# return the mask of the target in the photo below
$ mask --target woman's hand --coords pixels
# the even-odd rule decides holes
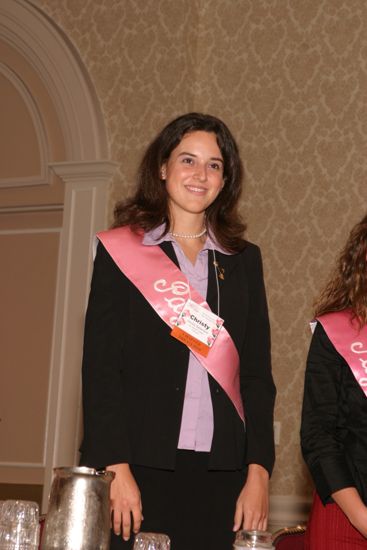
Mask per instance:
[[[355,487],[348,487],[335,492],[331,496],[347,517],[351,523],[366,539],[367,537],[367,508],[361,499]]]
[[[233,532],[241,529],[256,530],[266,530],[267,526],[269,501],[268,491],[269,479],[269,475],[266,469],[257,464],[250,464],[248,468],[248,475],[244,486],[237,500],[234,521]]]
[[[123,463],[106,467],[106,470],[115,472],[115,477],[111,484],[110,499],[111,512],[113,512],[113,530],[116,535],[120,535],[122,526],[122,535],[124,540],[129,540],[132,531],[135,533],[139,532],[141,526],[141,522],[143,518],[142,513],[142,506],[140,492],[132,473],[128,464]]]

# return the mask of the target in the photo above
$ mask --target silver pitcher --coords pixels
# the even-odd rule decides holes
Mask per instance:
[[[110,503],[109,499],[110,485],[114,477],[114,472],[98,471],[92,468],[82,467],[62,467],[54,469],[54,477],[50,492],[49,505],[41,540],[41,550],[108,550],[110,537]]]

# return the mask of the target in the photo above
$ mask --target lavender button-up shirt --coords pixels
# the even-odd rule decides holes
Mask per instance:
[[[177,448],[206,452],[210,451],[212,442],[214,427],[213,411],[207,371],[203,367],[194,354],[190,352],[187,378],[179,439]],[[225,250],[208,235],[202,250],[198,254],[195,265],[186,257],[177,241],[168,233],[163,238],[164,224],[146,233],[143,240],[143,245],[157,245],[164,241],[171,241],[179,263],[180,269],[187,278],[191,286],[204,298],[206,297],[208,281],[208,250],[212,249],[227,254]]]

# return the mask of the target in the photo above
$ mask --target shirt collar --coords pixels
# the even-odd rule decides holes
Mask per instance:
[[[161,224],[161,225],[145,233],[143,239],[142,243],[149,246],[154,245],[158,245],[164,242],[176,242],[174,238],[170,233],[166,233],[163,237],[162,234],[165,229],[165,224]],[[208,233],[206,240],[203,247],[203,250],[214,250],[227,255],[232,255],[233,253],[223,248],[217,241],[214,236]]]

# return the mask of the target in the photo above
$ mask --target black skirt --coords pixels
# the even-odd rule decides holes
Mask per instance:
[[[231,550],[234,539],[233,526],[236,501],[245,481],[245,471],[211,471],[207,469],[209,453],[177,450],[176,467],[174,471],[138,466],[130,466],[141,493],[144,518],[141,531],[167,534],[171,541],[171,550]],[[133,548],[133,534],[128,542],[123,541],[122,537],[111,534],[111,550],[128,550]]]

